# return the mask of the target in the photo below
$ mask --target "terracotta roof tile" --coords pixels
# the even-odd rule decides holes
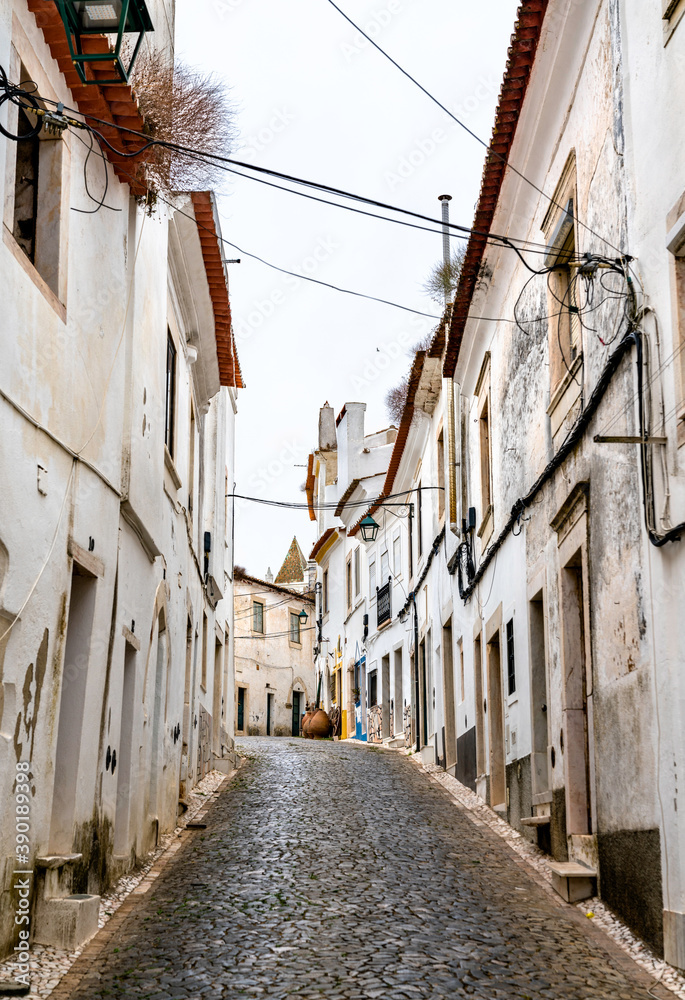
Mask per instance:
[[[335,517],[340,517],[347,502],[356,489],[360,482],[360,478],[354,478],[350,483],[338,503],[335,509],[334,514]]]
[[[221,385],[244,388],[244,384],[232,329],[230,303],[223,262],[223,255],[219,244],[211,192],[195,192],[191,194],[214,313],[215,325],[215,333],[219,363]]]
[[[290,595],[299,600],[314,603],[314,598],[310,592],[301,593],[265,580],[254,577],[236,569],[234,573],[234,580],[257,585],[261,588],[267,588],[276,592]],[[237,593],[235,597],[241,597]]]
[[[475,215],[474,228],[484,233],[490,231],[506,170],[506,164],[514,139],[540,37],[548,0],[522,0],[508,54],[507,65],[501,89],[490,149],[486,157],[479,200]],[[486,238],[472,233],[468,243],[453,309],[443,371],[444,377],[452,377],[457,363],[462,339],[486,247]]]
[[[140,147],[146,140],[120,132],[112,126],[117,123],[136,131],[143,131],[144,120],[138,109],[138,103],[129,84],[105,85],[92,84],[84,86],[71,59],[63,24],[55,3],[51,0],[27,0],[28,9],[33,13],[53,56],[71,91],[78,110],[85,115],[93,115],[111,123],[109,128],[98,126],[99,130],[122,151],[131,152]],[[105,146],[105,154],[112,164],[115,173],[121,181],[129,185],[134,195],[145,195],[147,187],[137,168],[144,158],[127,159],[117,155]],[[111,52],[109,40],[102,35],[83,38],[84,52]],[[108,69],[93,70],[88,67],[86,71],[92,79],[104,78],[112,71]],[[113,110],[112,103],[116,99],[117,111]],[[107,96],[112,91],[116,91],[115,97]]]
[[[337,530],[336,528],[327,528],[313,547],[309,557],[311,560],[315,560],[317,555],[326,543]]]
[[[316,521],[316,514],[314,508],[314,495],[315,479],[313,471],[314,456],[311,452],[308,458],[307,475],[305,486],[310,521]]]

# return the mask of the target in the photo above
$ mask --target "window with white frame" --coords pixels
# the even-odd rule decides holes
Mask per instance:
[[[264,603],[257,601],[253,601],[252,608],[252,615],[253,621],[252,625],[253,631],[260,634],[264,634]]]
[[[298,613],[290,610],[290,642],[297,644],[301,644],[300,623],[300,618]]]
[[[167,328],[166,372],[165,395],[165,444],[172,459],[175,454],[175,421],[176,399],[176,383],[177,353],[171,331]]]
[[[444,434],[441,426],[437,439],[437,450],[436,454],[437,464],[437,487],[438,485],[437,497],[438,519],[443,520],[445,511],[445,492],[444,488],[445,478],[445,463]]]
[[[685,190],[667,216],[667,244],[672,262],[672,273],[675,292],[674,303],[676,338],[673,339],[677,345],[676,352],[680,354],[679,368],[680,372],[679,398],[677,411],[678,423],[678,446],[685,444],[685,248]]]
[[[66,141],[59,130],[51,131],[41,127],[42,120],[28,106],[8,103],[7,129],[21,140],[10,144],[10,175],[8,179],[5,216],[6,240],[20,260],[30,262],[29,272],[47,297],[57,306],[50,293],[62,302],[66,301],[66,221],[63,200],[66,193],[65,162]],[[22,61],[33,63],[30,52],[20,58],[14,52],[14,75],[17,80],[38,79]]]
[[[581,253],[576,222],[578,201],[576,159],[573,149],[568,157],[542,227],[546,242],[545,266],[550,269],[547,279],[548,354],[550,401],[547,411],[550,418],[553,437],[566,426],[566,418],[572,408],[580,405],[583,378],[582,367],[583,355],[582,326],[578,310],[577,287],[579,280],[577,261]]]
[[[423,528],[422,505],[422,491],[421,482],[419,481],[417,486],[416,495],[416,523],[417,545],[417,561],[421,557],[423,549]]]
[[[372,601],[376,598],[376,588],[377,584],[376,579],[376,558],[375,555],[369,559],[369,600]]]
[[[389,554],[387,548],[381,552],[380,586],[384,586],[387,582],[390,575],[389,562]]]
[[[401,563],[401,534],[399,531],[393,540],[393,571],[395,576],[397,577],[401,575],[402,568]]]
[[[490,406],[490,352],[485,352],[475,390],[478,431],[480,475],[480,513],[478,534],[482,541],[482,546],[486,545],[492,533],[494,522],[492,479],[492,456]]]

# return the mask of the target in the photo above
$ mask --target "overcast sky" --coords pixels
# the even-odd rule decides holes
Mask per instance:
[[[218,73],[229,84],[239,133],[235,157],[440,218],[439,194],[452,194],[451,221],[471,225],[484,158],[484,150],[346,23],[327,0],[182,0],[177,7],[177,55],[186,62]],[[383,398],[408,370],[408,349],[435,325],[435,321],[291,279],[227,247],[227,257],[242,257],[241,265],[230,265],[230,292],[239,356],[247,388],[239,393],[236,470],[237,493],[302,503],[308,453],[316,445],[318,409],[327,400],[338,413],[346,401],[366,401],[366,432],[389,426]],[[356,215],[228,175],[219,197],[223,235],[242,249],[286,269],[429,313],[441,311],[421,289],[427,275],[442,254],[440,236]],[[490,0],[484,5],[465,0],[339,0],[339,5],[425,87],[484,139],[489,139],[518,0]],[[307,557],[315,538],[306,511],[288,512],[246,502],[236,508],[236,561],[258,577],[269,567],[276,573],[295,534]]]

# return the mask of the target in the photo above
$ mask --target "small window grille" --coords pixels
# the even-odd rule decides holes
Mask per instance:
[[[510,619],[506,625],[507,660],[508,694],[511,695],[515,692],[516,688],[515,662],[514,641],[514,634],[513,619]]]

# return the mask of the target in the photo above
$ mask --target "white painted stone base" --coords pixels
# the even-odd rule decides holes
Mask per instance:
[[[664,947],[664,955],[665,961],[679,969],[685,969],[685,913],[664,910],[663,915]]]
[[[69,896],[49,898],[41,901],[37,907],[34,940],[38,943],[72,951],[78,949],[97,932],[100,902],[100,896],[88,894],[77,894]]]
[[[228,775],[235,771],[239,765],[239,758],[237,754],[231,754],[224,757],[213,757],[213,769],[224,775]]]

